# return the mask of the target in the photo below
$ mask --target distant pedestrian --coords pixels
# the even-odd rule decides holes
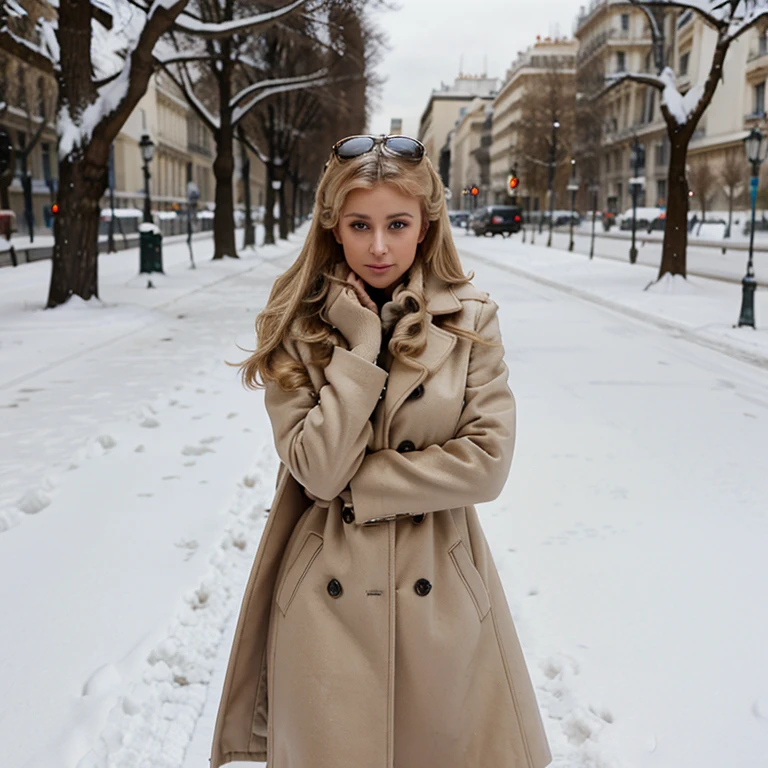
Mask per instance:
[[[465,277],[451,234],[443,187],[420,143],[412,138],[357,136],[336,143],[321,180],[307,240],[295,263],[276,280],[266,307],[256,320],[258,348],[242,367],[247,386],[265,385],[265,402],[281,464],[276,491],[242,605],[215,729],[211,768],[236,760],[267,761],[269,768],[545,768],[551,758],[538,707],[500,579],[473,504],[497,498],[507,480],[515,440],[516,404],[509,386],[495,303]]]
[[[696,213],[694,213],[694,214],[689,221],[689,225],[688,229],[689,233],[692,233],[698,221],[698,217]]]

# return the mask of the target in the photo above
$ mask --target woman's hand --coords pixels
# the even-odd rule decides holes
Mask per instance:
[[[378,307],[368,294],[366,290],[364,282],[354,272],[350,270],[346,280],[347,283],[352,286],[355,295],[362,306],[378,315],[379,313]]]

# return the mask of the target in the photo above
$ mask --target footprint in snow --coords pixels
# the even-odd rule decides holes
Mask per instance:
[[[203,455],[207,453],[214,453],[215,451],[205,445],[195,446],[186,445],[181,451],[182,455],[187,456],[199,456]]]
[[[154,494],[152,493],[140,493],[136,495],[141,498],[152,498]]]
[[[226,418],[229,420],[230,420],[237,417],[239,413],[235,412],[231,412],[227,414]]]
[[[145,446],[141,444],[134,449],[134,452],[138,453],[142,453],[145,452]]]
[[[196,466],[196,461],[188,461],[183,464],[184,467],[191,467]]]
[[[768,697],[762,697],[754,700],[751,710],[755,718],[768,721]]]
[[[160,427],[160,422],[153,418],[146,418],[141,422],[140,426],[144,428],[156,428]]]
[[[41,490],[37,489],[28,491],[18,500],[16,505],[19,510],[27,514],[37,514],[51,504],[51,498]]]
[[[97,439],[101,446],[106,450],[114,448],[117,444],[114,438],[109,435],[100,435]]]
[[[202,439],[200,442],[204,445],[209,445],[224,439],[220,436],[210,436]]]
[[[182,478],[180,476],[172,475],[168,475],[170,476],[165,476],[161,479],[164,480],[177,480]]]

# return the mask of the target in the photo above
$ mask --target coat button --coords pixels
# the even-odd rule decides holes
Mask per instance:
[[[404,453],[411,452],[416,450],[415,445],[412,441],[408,440],[404,440],[399,444],[397,448],[397,452]]]
[[[327,586],[327,590],[330,596],[334,598],[338,598],[342,593],[342,587],[340,583],[337,579],[331,579]]]
[[[422,397],[424,393],[424,388],[423,384],[419,384],[416,389],[411,392],[407,399],[410,400],[414,400],[418,399]]]
[[[423,597],[429,594],[432,588],[431,583],[427,579],[421,578],[415,583],[414,588],[417,594]]]
[[[349,506],[344,506],[341,513],[342,519],[345,523],[349,524],[355,521],[355,516],[353,507]]]
[[[383,400],[385,397],[387,389],[387,384],[386,381],[382,389],[379,397],[379,401]]]
[[[416,525],[420,524],[424,521],[425,517],[425,513],[423,513],[412,516],[412,521],[414,525]]]

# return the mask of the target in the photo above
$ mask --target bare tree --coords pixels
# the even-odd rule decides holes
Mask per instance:
[[[723,62],[732,43],[768,15],[768,0],[629,0],[646,14],[652,35],[655,69],[657,73],[623,73],[612,78],[612,85],[629,79],[656,89],[661,93],[661,111],[665,121],[671,147],[667,183],[668,191],[667,212],[662,255],[658,279],[668,273],[686,276],[688,185],[686,175],[686,162],[688,146],[704,111],[709,105],[723,74]],[[683,95],[677,88],[675,73],[668,65],[665,47],[665,11],[671,11],[675,16],[681,12],[691,12],[703,20],[705,24],[715,30],[717,36],[704,82],[698,83]]]
[[[719,181],[723,188],[728,200],[728,222],[725,234],[726,239],[731,237],[734,205],[743,199],[745,176],[745,165],[743,161],[743,152],[736,148],[731,148],[725,152],[723,164],[720,170]]]

